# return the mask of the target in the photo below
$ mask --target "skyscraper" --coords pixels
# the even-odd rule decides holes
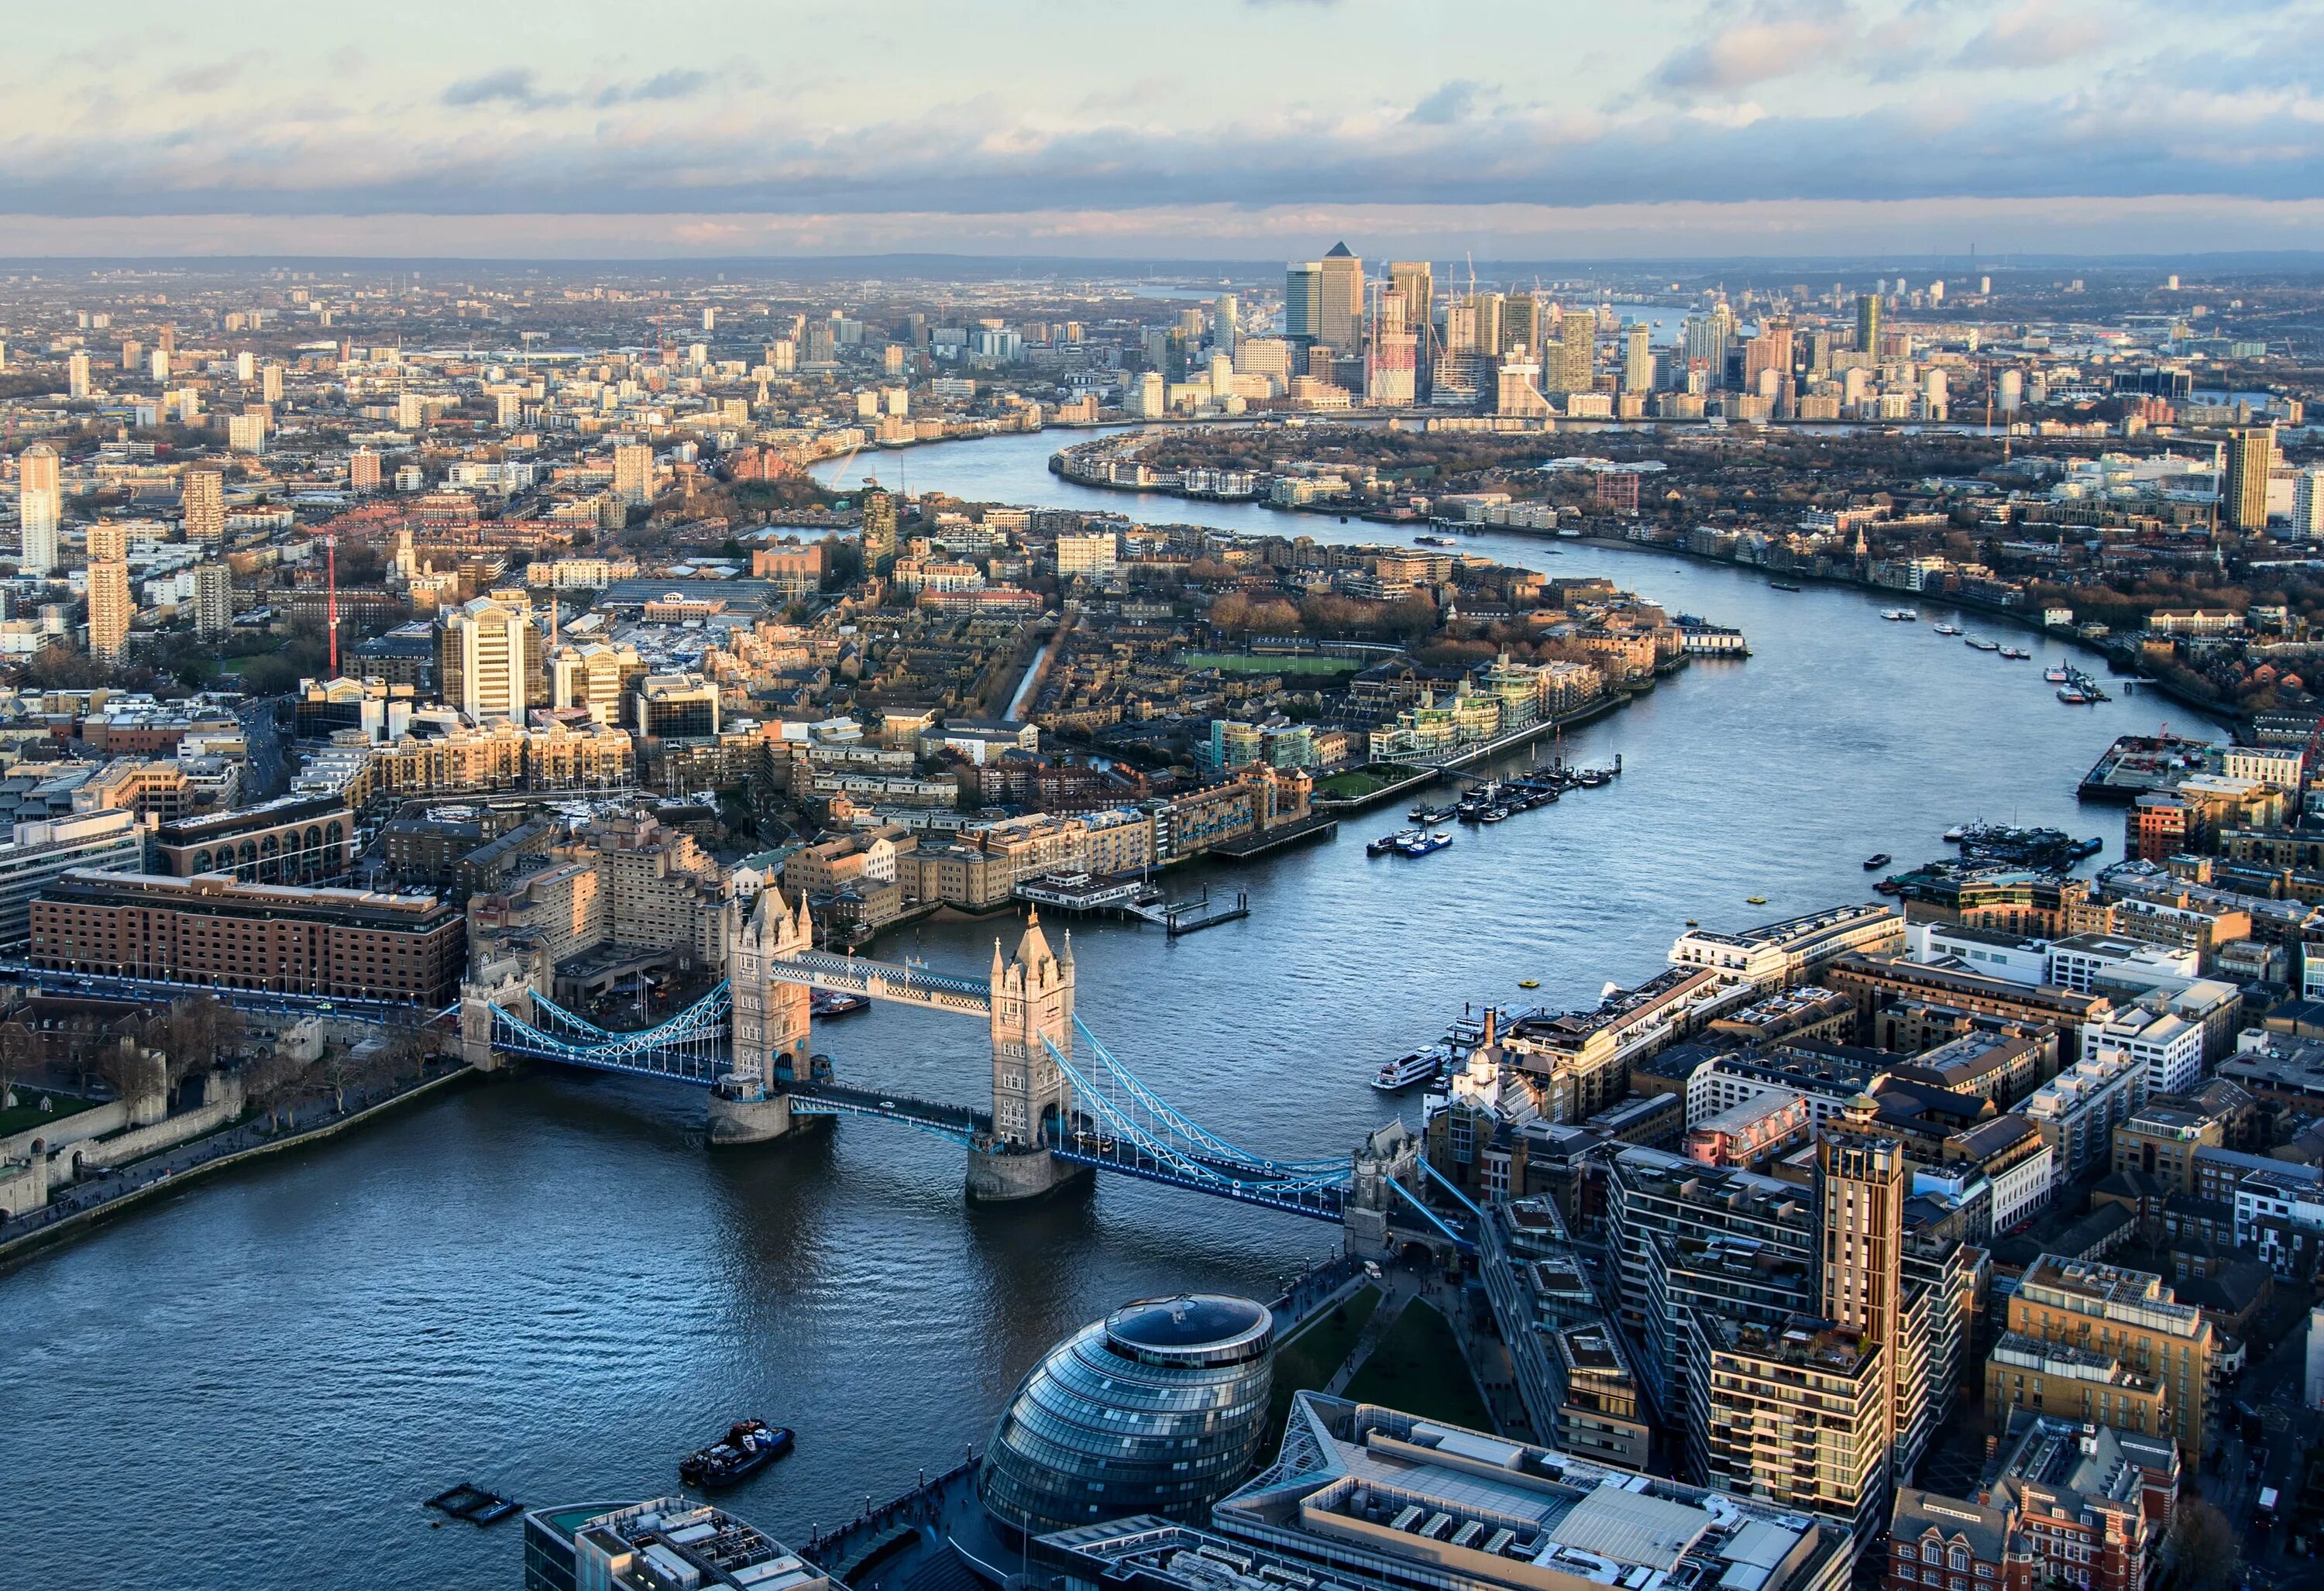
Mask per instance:
[[[88,539],[87,593],[90,657],[100,662],[113,664],[122,660],[133,612],[125,554],[125,533],[119,522],[101,520],[89,526]]]
[[[1538,350],[1541,341],[1541,301],[1532,292],[1510,295],[1502,301],[1500,311],[1499,347],[1504,353],[1512,348],[1521,348],[1529,357]]]
[[[1388,267],[1389,284],[1402,295],[1406,307],[1407,326],[1425,338],[1433,316],[1433,271],[1428,262],[1391,262]]]
[[[2223,526],[2243,531],[2264,531],[2267,522],[2267,483],[2275,456],[2275,431],[2272,425],[2242,428],[2231,432],[2226,446],[2225,468],[2218,494],[2219,518]]]
[[[231,631],[233,612],[229,572],[222,563],[206,562],[194,567],[193,620],[198,636],[220,636]]]
[[[1857,345],[1858,350],[1877,359],[1879,353],[1878,342],[1881,326],[1881,308],[1879,297],[1875,292],[1858,295],[1857,306],[1858,330]]]
[[[1320,262],[1294,262],[1286,266],[1284,317],[1284,336],[1307,345],[1322,340],[1323,265]]]
[[[1597,315],[1593,308],[1582,307],[1565,311],[1559,323],[1559,339],[1555,350],[1554,372],[1546,382],[1549,391],[1565,394],[1591,391],[1594,383],[1593,366]]]
[[[643,443],[619,443],[613,449],[613,492],[616,501],[626,506],[646,506],[651,503],[653,496],[653,451],[650,445]]]
[[[866,574],[875,573],[882,564],[893,561],[897,550],[898,512],[894,496],[875,484],[870,484],[862,494],[862,552]]]
[[[504,717],[521,722],[529,706],[549,704],[549,695],[541,636],[526,592],[520,589],[495,591],[446,613],[438,637],[438,679],[441,700],[473,718]]]
[[[1360,353],[1363,303],[1363,266],[1342,242],[1335,244],[1320,263],[1318,340],[1342,356],[1352,356]]]
[[[1624,392],[1643,393],[1652,391],[1654,384],[1654,361],[1650,345],[1650,331],[1646,324],[1637,323],[1627,327],[1623,334],[1622,346],[1621,389]]]
[[[1480,291],[1471,296],[1475,316],[1474,327],[1475,345],[1479,351],[1499,357],[1508,351],[1503,319],[1505,298],[1499,292]]]
[[[1215,299],[1212,321],[1212,340],[1213,348],[1232,357],[1240,330],[1238,296],[1231,293],[1222,293]]]
[[[37,442],[25,449],[19,461],[19,512],[22,533],[21,573],[42,576],[53,570],[57,564],[58,533],[61,507],[59,459],[53,446]]]
[[[1835,1123],[1818,1139],[1815,1189],[1820,1233],[1817,1274],[1821,1313],[1832,1323],[1860,1331],[1893,1362],[1899,1341],[1904,1204],[1909,1193],[1909,1167],[1903,1141],[1874,1132],[1877,1106],[1869,1096],[1859,1096],[1847,1109],[1844,1127]]]
[[[184,534],[189,541],[219,542],[225,531],[225,511],[222,473],[215,469],[189,469],[181,481],[181,502]]]

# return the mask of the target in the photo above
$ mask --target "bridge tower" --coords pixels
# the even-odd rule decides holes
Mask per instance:
[[[1073,1104],[1070,1086],[1043,1042],[1069,1055],[1073,1045],[1074,969],[1069,933],[1061,955],[1052,952],[1034,911],[1030,912],[1014,959],[1005,961],[997,938],[991,971],[991,1032],[992,1046],[991,1134],[971,1145],[966,1191],[972,1200],[999,1201],[1037,1197],[1079,1175],[1082,1169],[1056,1162],[1046,1144],[1048,1126],[1071,1123]]]
[[[495,1005],[521,1018],[531,1019],[534,982],[525,956],[512,952],[492,953],[479,950],[460,986],[459,1046],[463,1060],[478,1071],[498,1071],[503,1062],[493,1047],[492,1007]]]
[[[732,1015],[731,1069],[711,1097],[708,1128],[713,1145],[761,1142],[785,1136],[792,1127],[789,1103],[779,1090],[780,1084],[807,1074],[813,993],[806,984],[777,981],[767,976],[770,964],[813,946],[812,919],[803,894],[795,912],[784,905],[779,890],[770,885],[761,893],[747,916],[732,902],[724,909],[728,977]]]

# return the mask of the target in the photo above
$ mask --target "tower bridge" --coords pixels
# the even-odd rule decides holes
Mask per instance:
[[[973,1200],[1005,1201],[1036,1197],[1100,1170],[1347,1226],[1352,1243],[1379,1249],[1405,1236],[1470,1248],[1471,1236],[1421,1196],[1430,1172],[1401,1123],[1371,1135],[1351,1154],[1286,1160],[1243,1149],[1181,1113],[1101,1043],[1074,1012],[1076,972],[1069,933],[1054,951],[1034,911],[1011,957],[998,942],[983,979],[818,951],[805,901],[792,909],[770,888],[746,912],[733,907],[726,930],[728,980],[656,1026],[632,1032],[608,1030],[557,1005],[541,989],[549,970],[512,955],[481,961],[463,987],[460,1016],[463,1053],[480,1068],[516,1056],[705,1088],[713,1144],[743,1144],[776,1140],[818,1118],[854,1115],[894,1121],[958,1142],[967,1154],[966,1191]],[[991,1051],[990,1107],[925,1100],[835,1080],[811,1058],[812,996],[822,989],[984,1020]]]

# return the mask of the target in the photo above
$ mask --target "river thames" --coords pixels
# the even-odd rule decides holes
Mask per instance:
[[[1130,1296],[1198,1285],[1260,1293],[1336,1242],[1330,1227],[1119,1182],[1030,1209],[969,1210],[955,1147],[884,1123],[848,1122],[808,1143],[713,1154],[700,1147],[698,1096],[592,1077],[482,1081],[352,1137],[198,1186],[0,1278],[0,1468],[17,1509],[14,1583],[204,1587],[515,1586],[522,1576],[517,1528],[432,1527],[420,1500],[465,1478],[535,1504],[643,1497],[673,1488],[675,1458],[748,1412],[797,1427],[799,1451],[726,1498],[735,1512],[781,1535],[803,1535],[980,1445],[1015,1380],[1055,1339]],[[1625,760],[1618,784],[1479,830],[1430,859],[1365,858],[1365,840],[1402,822],[1400,808],[1349,823],[1333,842],[1184,879],[1248,887],[1250,918],[1173,942],[1154,929],[1105,924],[1075,932],[1081,1013],[1110,1048],[1199,1122],[1251,1148],[1305,1156],[1339,1151],[1403,1108],[1368,1087],[1380,1059],[1436,1036],[1466,1003],[1581,1005],[1656,971],[1686,918],[1729,928],[1868,896],[1864,858],[1937,856],[1945,827],[1976,818],[2053,824],[2120,846],[2120,809],[2077,806],[2074,784],[2111,736],[2195,717],[2145,694],[2079,710],[2057,703],[2036,662],[2009,663],[1916,624],[1884,622],[1881,597],[1840,589],[1775,592],[1759,575],[1658,555],[1482,534],[1463,546],[1560,575],[1590,574],[1748,632],[1751,659],[1695,666],[1571,740],[1569,757]],[[1084,433],[1047,433],[857,457],[844,471],[975,499],[1103,508],[1141,519],[1351,539],[1397,539],[1385,527],[1073,488],[1047,474],[1047,455]],[[885,1007],[832,1025],[820,1036],[844,1082],[975,1102],[989,1086],[981,1026]],[[935,924],[882,943],[881,954],[981,973],[1004,924]]]

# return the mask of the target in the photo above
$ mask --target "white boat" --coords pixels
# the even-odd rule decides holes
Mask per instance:
[[[1881,611],[1881,618],[1892,621],[1915,621],[1918,618],[1917,611],[1910,608],[1892,608]]]
[[[1373,1081],[1374,1089],[1386,1092],[1395,1092],[1436,1077],[1452,1056],[1446,1046],[1437,1044],[1381,1063]]]
[[[2053,685],[2062,685],[2068,682],[2068,672],[2066,667],[2061,663],[2044,671],[2043,677],[2045,681]]]
[[[1962,635],[1963,631],[1957,626],[1948,622],[1939,622],[1932,627],[1935,634],[1950,637]]]

